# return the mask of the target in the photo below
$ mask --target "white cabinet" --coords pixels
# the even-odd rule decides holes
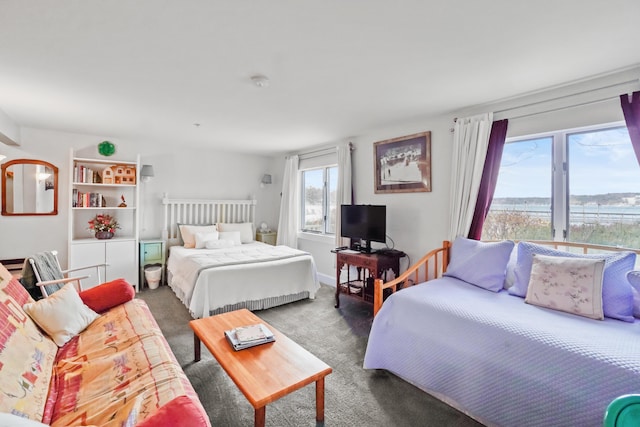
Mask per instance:
[[[69,268],[76,268],[93,264],[105,263],[109,264],[101,273],[101,281],[107,281],[122,277],[139,289],[138,280],[139,196],[139,182],[140,160],[138,155],[134,160],[126,160],[110,158],[93,158],[75,157],[72,149],[70,153],[69,190],[70,213],[69,218]],[[115,230],[114,237],[107,240],[99,240],[89,228],[89,221],[100,214],[112,215],[118,222],[119,228]],[[90,287],[98,284],[98,277],[92,277],[83,281],[83,286]],[[95,269],[86,273],[96,276]]]
[[[118,239],[113,239],[108,240],[90,240],[86,239],[72,243],[70,255],[70,268],[74,269],[85,266],[106,263],[107,267],[102,267],[100,273],[100,281],[110,281],[122,277],[137,288],[137,241],[134,239],[128,239],[124,238]],[[95,268],[85,270],[80,270],[74,274],[80,275],[89,275],[90,277],[82,281],[84,290],[99,284],[98,278],[95,273]]]

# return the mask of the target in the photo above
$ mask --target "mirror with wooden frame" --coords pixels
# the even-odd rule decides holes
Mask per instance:
[[[2,215],[10,216],[43,215],[58,215],[58,168],[50,163],[44,161],[28,159],[17,159],[6,162],[1,165],[2,183]]]

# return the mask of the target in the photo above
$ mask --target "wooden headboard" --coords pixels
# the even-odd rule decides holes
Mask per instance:
[[[161,200],[164,207],[163,239],[167,240],[167,246],[175,245],[180,243],[180,238],[178,230],[178,224],[187,224],[198,225],[222,223],[240,223],[249,222],[255,224],[255,214],[256,200],[218,200],[196,199],[172,199],[165,197]]]

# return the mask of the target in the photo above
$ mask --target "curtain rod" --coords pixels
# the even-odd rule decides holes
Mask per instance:
[[[309,159],[326,155],[336,152],[338,146],[334,146],[332,147],[327,147],[305,152],[299,154],[299,159]],[[349,141],[348,146],[350,150],[353,150],[353,145]]]
[[[591,89],[547,99],[533,102],[513,107],[495,111],[494,115],[504,114],[516,110],[545,104],[556,101],[573,98],[574,97],[599,91],[628,85],[639,82],[639,79],[634,79],[626,81]],[[617,99],[619,95],[614,96],[610,96],[568,105],[547,109],[539,111],[504,117],[510,119],[514,119],[528,117],[546,113],[558,111],[573,108],[602,102]]]

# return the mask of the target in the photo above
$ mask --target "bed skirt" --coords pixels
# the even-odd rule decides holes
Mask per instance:
[[[307,291],[303,291],[298,293],[287,295],[272,297],[256,300],[245,301],[234,304],[227,305],[209,311],[210,316],[245,308],[251,311],[262,310],[293,302],[310,298],[310,293]],[[168,285],[181,302],[186,305],[186,297],[182,291],[176,286],[172,286],[171,273],[167,271],[168,281],[167,279]],[[199,318],[199,316],[189,310],[192,317]]]
[[[274,307],[309,298],[309,291],[304,291],[296,294],[274,297],[267,298],[259,300],[247,301],[225,306],[214,310],[210,310],[209,314],[214,315],[245,308],[251,311],[268,309]]]

